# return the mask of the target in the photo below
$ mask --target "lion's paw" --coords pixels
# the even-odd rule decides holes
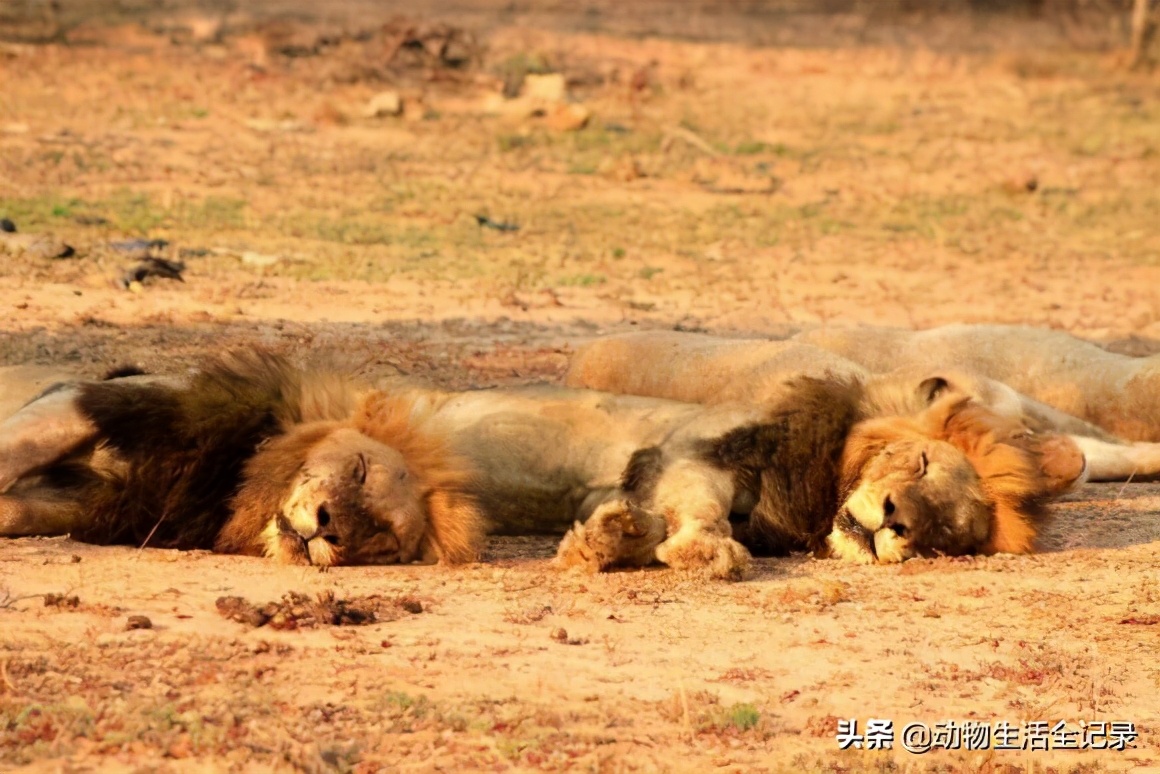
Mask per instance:
[[[627,504],[618,501],[604,504],[584,523],[577,522],[561,541],[554,564],[560,568],[579,568],[594,573],[619,565],[644,566],[654,561],[654,547],[663,536],[663,525],[657,528],[647,519],[634,517]]]
[[[576,522],[572,528],[566,533],[559,546],[553,565],[560,569],[578,569],[594,573],[602,569],[601,558],[600,554],[604,553],[599,545],[590,545],[590,539],[589,532],[582,523]],[[591,543],[598,543],[593,539]]]
[[[677,534],[662,543],[656,550],[657,559],[675,569],[705,571],[709,577],[734,581],[742,579],[748,570],[751,562],[751,555],[745,547],[731,538],[698,531]]]
[[[846,562],[855,564],[868,565],[876,563],[877,559],[871,537],[863,530],[844,530],[836,527],[826,538],[826,545],[828,556]]]

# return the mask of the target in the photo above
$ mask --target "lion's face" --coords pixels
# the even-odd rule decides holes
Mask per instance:
[[[267,554],[286,562],[323,566],[338,565],[409,563],[419,558],[427,521],[423,492],[400,452],[349,427],[333,431],[308,451],[280,508],[263,533]]]
[[[897,562],[916,555],[958,555],[1003,552],[1024,553],[1031,550],[1044,503],[1082,478],[1086,467],[1082,452],[1068,436],[1030,433],[1018,422],[962,397],[948,396],[914,419],[895,417],[866,421],[851,432],[842,464],[846,475],[844,508],[872,538],[878,562]]]
[[[967,554],[980,550],[990,537],[992,513],[979,476],[965,455],[949,443],[923,438],[901,440],[888,444],[865,464],[859,484],[844,504],[856,521],[873,536],[875,552],[880,562],[899,562],[918,554]]]

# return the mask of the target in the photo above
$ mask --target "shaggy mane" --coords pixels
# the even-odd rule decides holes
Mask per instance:
[[[448,438],[422,429],[432,410],[428,402],[416,396],[392,396],[379,391],[367,394],[353,416],[353,427],[360,432],[399,451],[408,467],[425,491],[428,528],[425,538],[424,555],[449,563],[477,561],[485,535],[485,521],[469,491],[474,477],[471,462],[453,452]]]
[[[952,394],[937,401],[921,416],[877,418],[860,424],[851,435],[842,460],[843,492],[850,492],[856,485],[866,464],[894,440],[904,435],[921,435],[953,445],[963,453],[979,477],[983,492],[992,513],[991,535],[983,549],[985,553],[1027,553],[1033,550],[1039,527],[1047,517],[1046,504],[1050,498],[1067,490],[1083,472],[1084,464],[1083,454],[1069,438],[1059,435],[1033,435],[1017,420],[1000,416],[968,398]]]
[[[1046,501],[1070,487],[1083,472],[1084,458],[1077,446],[1065,436],[1055,435],[1033,436],[1018,421],[998,416],[986,408],[967,399],[958,398],[937,404],[925,418],[932,437],[947,441],[961,450],[978,473],[994,513],[992,533],[985,552],[1027,553],[1033,550],[1039,527],[1047,516]]]

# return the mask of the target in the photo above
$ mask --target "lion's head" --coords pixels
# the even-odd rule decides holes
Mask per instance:
[[[880,562],[898,562],[915,555],[957,555],[1000,552],[1025,553],[1031,550],[1047,499],[1067,489],[1083,476],[1085,465],[1083,454],[1072,440],[1063,435],[1029,433],[1017,420],[998,416],[985,407],[956,395],[949,395],[915,418],[890,417],[866,421],[855,427],[849,436],[842,461],[847,495],[843,506],[871,535]]]
[[[419,426],[423,419],[408,401],[372,392],[349,422],[318,422],[295,425],[260,448],[246,465],[242,485],[233,502],[233,516],[218,535],[217,551],[270,555],[281,562],[322,566],[409,563],[419,560],[455,563],[475,559],[481,547],[483,521],[466,491],[469,477],[465,464],[451,453],[441,439],[425,434]]]

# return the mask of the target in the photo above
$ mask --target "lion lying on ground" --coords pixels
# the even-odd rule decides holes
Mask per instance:
[[[921,331],[868,327],[834,327],[804,331],[793,338],[797,342],[818,347],[850,360],[877,374],[901,368],[931,370],[952,367],[994,380],[1060,412],[1089,422],[1112,436],[1129,441],[1160,441],[1160,356],[1132,357],[1110,352],[1094,344],[1059,331],[1022,326],[954,324]]]
[[[804,333],[792,340],[730,339],[676,332],[635,333],[595,340],[578,349],[565,382],[571,386],[705,403],[747,402],[762,405],[778,401],[787,379],[797,376],[830,374],[865,380],[867,391],[886,403],[892,412],[905,416],[917,413],[946,392],[958,393],[1036,432],[1067,433],[1086,455],[1088,481],[1111,481],[1160,474],[1160,443],[1124,443],[1109,432],[1134,430],[1132,437],[1148,437],[1149,432],[1160,433],[1160,397],[1150,400],[1142,389],[1118,395],[1110,384],[1145,383],[1154,367],[1145,359],[1124,358],[1055,332],[997,326],[954,326],[918,333],[879,329],[822,330]],[[1032,398],[998,380],[1006,377],[1022,388],[1038,385]],[[1143,405],[1141,417],[1132,418],[1132,411]],[[1080,416],[1067,415],[1062,409],[1079,410]],[[1017,366],[1026,357],[1025,375]],[[1085,365],[1098,373],[1084,374]]]
[[[951,394],[910,417],[893,416],[887,396],[873,394],[856,378],[799,378],[784,385],[776,400],[762,405],[703,406],[596,392],[543,388],[446,393],[431,390],[412,398],[417,410],[429,413],[423,424],[452,439],[456,452],[473,460],[479,479],[478,502],[494,524],[505,531],[552,531],[575,524],[559,548],[558,563],[595,569],[660,562],[682,569],[706,568],[713,577],[739,578],[748,563],[750,549],[773,553],[804,549],[831,553],[853,562],[900,561],[912,555],[1029,551],[1046,499],[1065,490],[1083,473],[1083,455],[1066,437],[1034,436],[978,405]]]
[[[569,532],[559,550],[559,563],[599,569],[659,561],[732,579],[741,576],[749,558],[745,547],[778,552],[799,548],[826,550],[853,561],[896,561],[915,553],[1025,550],[1045,499],[1067,487],[1083,470],[1082,454],[1057,438],[1025,438],[986,410],[950,395],[911,418],[885,417],[889,403],[871,395],[857,379],[798,380],[785,388],[781,402],[755,407],[716,408],[553,388],[509,391],[368,393],[355,410],[360,390],[336,377],[296,371],[272,356],[250,355],[207,367],[190,379],[128,377],[59,388],[24,406],[0,428],[0,535],[71,533],[95,541],[213,548],[319,564],[468,559],[478,550],[479,508],[498,532]]]
[[[0,369],[0,404],[11,414],[0,426],[0,536],[67,534],[88,542],[213,549],[219,552],[271,556],[285,562],[320,565],[398,563],[419,560],[458,562],[474,559],[481,549],[482,521],[468,492],[466,465],[448,450],[444,439],[415,428],[405,401],[359,402],[364,389],[329,372],[296,370],[280,357],[261,353],[236,353],[210,362],[184,379],[124,375],[102,381],[62,382],[20,409],[29,392],[53,380],[45,371],[26,368]]]

